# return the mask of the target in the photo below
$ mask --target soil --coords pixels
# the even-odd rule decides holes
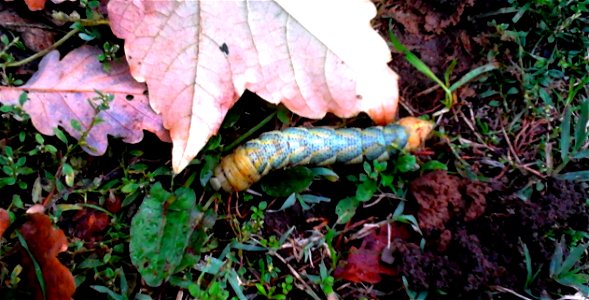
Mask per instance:
[[[495,285],[515,290],[521,289],[525,285],[526,271],[522,247],[524,243],[530,251],[532,262],[536,268],[549,265],[554,248],[555,240],[559,240],[566,230],[587,230],[589,223],[589,217],[585,202],[587,195],[581,187],[569,182],[552,180],[546,183],[546,189],[533,195],[529,201],[523,201],[514,195],[514,191],[495,186],[491,192],[489,186],[479,183],[468,182],[442,172],[433,172],[418,179],[412,183],[412,192],[420,206],[419,221],[425,226],[424,237],[427,242],[425,249],[421,250],[418,244],[399,239],[393,241],[394,264],[408,279],[414,289],[441,289],[449,295],[472,299],[489,298],[484,292]],[[529,287],[535,295],[548,289],[547,283],[540,280]],[[448,182],[459,182],[458,189],[448,189]],[[547,274],[540,274],[539,278],[547,278]],[[462,204],[470,202],[470,206]]]

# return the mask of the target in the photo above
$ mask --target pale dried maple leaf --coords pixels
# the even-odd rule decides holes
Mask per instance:
[[[147,83],[152,107],[162,115],[165,127],[169,129],[173,143],[172,166],[177,174],[194,158],[210,137],[217,132],[226,113],[247,88],[272,103],[284,103],[290,110],[304,117],[321,118],[328,112],[344,117],[351,117],[365,110],[377,123],[386,123],[394,120],[397,104],[397,76],[387,65],[390,55],[386,44],[370,26],[369,21],[377,12],[369,0],[336,1],[332,0],[302,1],[291,0],[269,1],[239,0],[233,1],[111,0],[108,7],[112,31],[125,41],[125,50],[132,74],[138,81]]]
[[[96,48],[85,46],[72,51],[60,61],[58,51],[52,51],[43,58],[35,75],[24,85],[19,87],[0,87],[0,103],[8,105],[18,105],[18,99],[23,92],[27,93],[28,101],[22,106],[30,116],[34,126],[43,134],[53,135],[56,127],[61,126],[72,136],[79,139],[84,131],[88,129],[95,115],[104,121],[92,127],[86,138],[87,152],[96,155],[101,155],[105,152],[108,142],[108,135],[122,137],[125,142],[137,144],[143,137],[143,129],[153,132],[162,140],[169,141],[168,131],[163,128],[161,118],[149,107],[145,85],[137,82],[131,77],[126,63],[112,63],[110,72],[105,72],[96,57],[101,52]],[[108,109],[101,111],[96,115],[95,106],[99,104],[90,99],[98,97],[96,91],[115,96]],[[80,123],[82,131],[76,130],[72,125],[72,119]]]

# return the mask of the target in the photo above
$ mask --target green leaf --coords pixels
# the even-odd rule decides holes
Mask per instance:
[[[71,165],[67,163],[64,163],[62,167],[62,171],[65,176],[65,181],[68,186],[71,187],[74,185],[75,176],[75,172]]]
[[[397,158],[395,166],[401,173],[405,173],[411,171],[417,170],[419,167],[417,163],[416,158],[414,155],[408,154],[403,154],[405,155],[401,155]]]
[[[589,244],[582,244],[575,247],[571,250],[569,254],[563,262],[561,266],[558,268],[557,273],[566,273],[570,272],[574,265],[578,263],[583,255],[586,249],[588,248]]]
[[[127,298],[123,296],[116,293],[110,289],[104,286],[95,285],[91,285],[90,287],[95,290],[101,293],[106,294],[115,300],[124,300]]]
[[[579,181],[589,181],[589,170],[586,170],[582,171],[578,171],[565,173],[565,174],[558,175],[555,177],[562,180]]]
[[[327,197],[319,196],[308,194],[301,194],[296,197],[306,203],[316,204],[322,202],[330,202],[331,199]]]
[[[572,156],[573,159],[581,159],[589,157],[589,149],[584,149],[584,150],[574,153]]]
[[[449,88],[450,91],[454,91],[480,75],[491,71],[497,69],[498,66],[494,63],[490,63],[476,68],[470,71],[462,77],[457,81],[452,84]]]
[[[203,231],[212,226],[203,221],[209,213],[201,210],[197,207],[195,193],[190,189],[182,187],[172,193],[165,191],[159,182],[154,184],[150,192],[144,199],[137,213],[133,218],[131,224],[131,240],[129,245],[131,260],[134,266],[136,266],[146,283],[153,287],[159,286],[173,274],[181,269],[189,262],[195,259],[189,255],[199,255],[201,244],[196,244],[202,240]],[[190,257],[185,257],[187,252]]]
[[[206,155],[204,158],[205,162],[200,172],[200,177],[199,179],[202,187],[204,187],[209,181],[213,174],[214,169],[217,165],[220,159],[216,156]]]
[[[439,161],[435,160],[430,160],[421,166],[421,170],[422,172],[438,170],[448,170],[448,167],[443,163]]]
[[[561,265],[562,265],[563,257],[564,238],[561,238],[560,242],[556,243],[554,252],[549,265],[549,274],[551,278],[558,277],[558,271]]]
[[[288,208],[292,206],[296,203],[296,193],[292,193],[285,201],[282,206],[277,210],[280,211],[281,211]]]
[[[300,166],[284,170],[280,170],[273,172],[271,176],[266,176],[260,183],[262,190],[267,194],[273,197],[286,197],[292,194],[301,192],[307,189],[313,181],[314,176],[312,171],[306,167]]]
[[[55,127],[53,130],[53,132],[57,138],[65,144],[67,145],[68,144],[67,139],[64,132],[59,129],[60,128]]]
[[[337,224],[343,224],[347,223],[352,219],[359,204],[359,201],[357,200],[353,197],[349,197],[343,199],[339,201],[336,207],[336,213],[338,216]]]
[[[370,179],[366,179],[368,180],[362,182],[361,184],[357,186],[356,195],[356,199],[359,201],[366,201],[370,200],[378,188],[377,184],[374,180]]]
[[[581,110],[579,114],[579,117],[576,123],[575,130],[575,139],[574,150],[577,151],[581,149],[581,148],[587,140],[587,124],[589,117],[589,99],[585,99],[580,105],[581,106]]]
[[[311,168],[314,177],[323,177],[328,180],[332,182],[337,182],[335,181],[339,180],[339,176],[332,170],[328,168],[322,167]]]

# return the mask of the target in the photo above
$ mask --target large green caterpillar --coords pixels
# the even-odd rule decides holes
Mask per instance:
[[[412,150],[419,147],[432,130],[433,123],[412,117],[406,117],[390,125],[371,127],[365,129],[351,128],[336,129],[328,128],[311,128],[295,127],[264,133],[258,138],[249,141],[224,158],[214,171],[214,176],[210,181],[212,186],[217,190],[222,188],[226,191],[241,191],[246,189],[272,170],[290,166],[309,164],[318,165],[326,165],[336,163],[352,164],[362,162],[365,158],[369,160],[386,160],[392,155],[401,150]]]

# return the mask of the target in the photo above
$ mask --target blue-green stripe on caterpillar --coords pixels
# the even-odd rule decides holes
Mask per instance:
[[[360,163],[365,159],[370,160],[386,160],[392,155],[402,150],[410,151],[418,148],[430,134],[433,128],[433,123],[413,117],[407,117],[385,126],[377,126],[364,129],[352,128],[335,129],[331,128],[311,128],[295,127],[264,133],[257,139],[250,140],[222,159],[220,163],[216,168],[210,182],[215,190],[222,189],[229,192],[245,190],[272,170],[291,166],[311,164],[320,166],[336,163],[342,163],[347,164]]]

